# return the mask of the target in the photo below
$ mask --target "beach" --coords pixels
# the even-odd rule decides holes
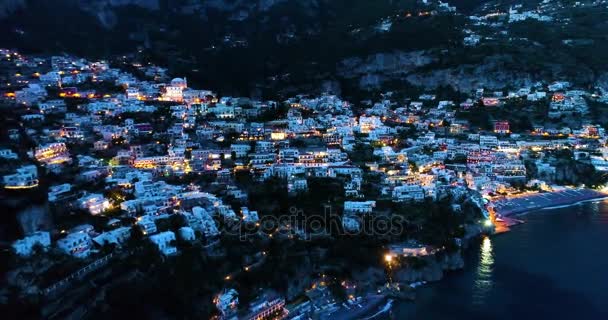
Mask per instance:
[[[542,209],[553,208],[572,205],[580,202],[607,198],[608,194],[590,189],[566,189],[558,191],[537,193],[516,197],[499,199],[491,202],[491,204],[497,214],[504,217],[514,216],[536,210]]]

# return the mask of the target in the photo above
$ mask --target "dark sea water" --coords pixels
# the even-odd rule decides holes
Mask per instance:
[[[536,211],[520,217],[527,223],[514,227],[511,232],[484,239],[467,252],[465,259],[467,265],[464,270],[451,273],[441,281],[418,289],[416,302],[396,302],[388,318],[397,319],[468,319],[608,319],[608,201],[586,203],[564,208]]]

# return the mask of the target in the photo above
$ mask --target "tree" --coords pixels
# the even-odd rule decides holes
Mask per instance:
[[[349,157],[353,162],[358,164],[362,164],[366,162],[371,162],[376,160],[373,154],[373,149],[374,148],[369,145],[364,144],[360,143],[356,143],[354,147],[352,152],[349,152]]]

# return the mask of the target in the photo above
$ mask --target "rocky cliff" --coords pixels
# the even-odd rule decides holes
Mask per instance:
[[[360,86],[364,88],[369,87],[378,87],[386,80],[397,78],[402,78],[417,68],[431,63],[436,60],[432,55],[422,51],[402,52],[404,51],[393,51],[395,52],[379,53],[365,57],[352,57],[342,60],[337,67],[338,75],[348,79],[359,79]]]
[[[552,175],[545,172],[539,173],[536,166],[533,162],[527,162],[526,166],[530,177],[539,179],[553,184],[564,185],[584,185],[589,187],[605,185],[608,181],[608,176],[604,173],[596,171],[592,164],[582,161],[576,161],[572,159],[558,159],[551,164],[555,167],[555,171]]]

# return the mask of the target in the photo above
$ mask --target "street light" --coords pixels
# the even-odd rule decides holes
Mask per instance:
[[[393,259],[393,256],[390,254],[386,254],[384,258],[385,260],[389,265],[389,267]]]
[[[388,266],[388,270],[389,284],[393,285],[392,284],[392,268],[393,256],[389,253],[390,254],[385,254],[384,259]]]
[[[489,219],[487,219],[484,221],[484,225],[487,227],[489,227],[493,226],[493,222]]]

